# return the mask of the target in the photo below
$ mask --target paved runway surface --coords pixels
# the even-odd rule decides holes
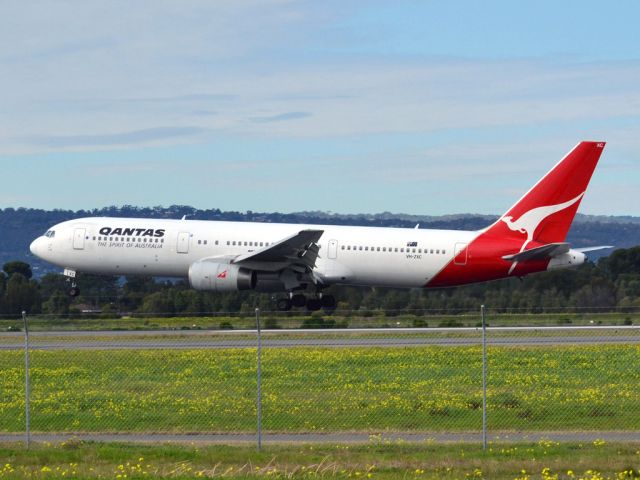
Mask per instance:
[[[35,332],[31,334],[31,349],[36,350],[73,350],[156,349],[203,349],[252,348],[257,345],[257,339],[248,331],[239,331],[226,333],[217,331],[125,331],[83,332]],[[262,336],[262,345],[266,348],[315,347],[347,348],[352,347],[416,347],[428,345],[447,346],[465,346],[481,344],[481,332],[477,329],[386,329],[388,330],[304,331],[299,330],[268,332]],[[491,346],[534,346],[616,344],[640,344],[640,330],[621,327],[607,329],[606,328],[568,328],[492,329],[487,332],[487,344]],[[21,338],[23,333],[0,333],[0,350],[19,350],[24,348]],[[273,338],[274,335],[287,336],[287,338]],[[3,337],[12,341],[2,343]]]

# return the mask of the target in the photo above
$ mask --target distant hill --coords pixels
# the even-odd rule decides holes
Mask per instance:
[[[185,214],[190,219],[238,221],[251,221],[273,223],[297,223],[396,227],[412,228],[419,223],[421,228],[431,228],[461,230],[473,230],[483,228],[496,220],[498,216],[467,214],[436,216],[398,214],[386,212],[375,214],[339,214],[318,211],[289,213],[239,212],[215,209],[199,210],[192,207],[175,205],[168,207],[157,207],[143,208],[128,206],[76,211],[66,210],[17,209],[9,208],[0,210],[0,265],[11,260],[21,260],[32,264],[37,275],[56,269],[32,256],[28,249],[30,242],[52,225],[66,220],[89,216],[160,218],[181,218]],[[578,214],[568,236],[568,241],[574,245],[584,247],[600,245],[613,245],[618,248],[628,248],[640,244],[640,217],[620,216],[594,216]]]

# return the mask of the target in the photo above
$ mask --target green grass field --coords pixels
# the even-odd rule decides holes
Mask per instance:
[[[146,350],[79,350],[33,351],[31,355],[32,389],[32,431],[51,432],[255,432],[256,419],[256,349],[247,348],[209,350],[154,349]],[[274,432],[393,431],[478,431],[481,426],[481,347],[440,346],[395,348],[350,347],[346,348],[265,348],[263,355],[263,429]],[[516,430],[639,430],[640,346],[636,345],[585,345],[554,347],[489,347],[488,423],[491,431]],[[24,427],[23,353],[19,351],[1,351],[0,356],[0,432],[21,432]]]
[[[609,444],[599,441],[583,444],[560,444],[544,441],[535,444],[491,445],[485,453],[478,445],[386,444],[373,443],[362,445],[267,446],[261,453],[250,447],[218,446],[202,446],[99,444],[71,441],[58,445],[37,445],[28,452],[18,445],[0,445],[0,479],[55,479],[68,478],[81,479],[170,478],[174,479],[213,478],[253,479],[258,478],[293,479],[323,478],[352,479],[472,479],[563,480],[586,479],[593,480],[638,478],[640,465],[640,444]]]

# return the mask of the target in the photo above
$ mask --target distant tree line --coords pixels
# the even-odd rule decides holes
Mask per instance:
[[[383,311],[390,316],[409,309],[419,315],[435,310],[460,311],[472,311],[484,304],[498,311],[518,310],[530,312],[556,308],[586,309],[603,309],[615,307],[640,307],[640,246],[627,249],[620,249],[594,263],[589,262],[574,270],[560,270],[531,275],[523,279],[510,279],[455,288],[431,290],[351,287],[334,286],[327,290],[337,297],[339,310],[367,312]],[[249,292],[220,293],[200,292],[190,289],[184,280],[171,281],[142,277],[125,277],[81,275],[76,279],[81,288],[81,295],[73,300],[67,294],[69,286],[65,276],[51,273],[34,280],[30,265],[20,261],[12,261],[4,264],[0,277],[0,314],[7,316],[19,316],[22,311],[66,316],[88,311],[106,316],[128,314],[158,314],[172,316],[217,312],[251,312],[256,306],[266,311],[274,309],[274,295]]]

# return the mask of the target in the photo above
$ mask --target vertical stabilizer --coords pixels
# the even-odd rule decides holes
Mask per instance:
[[[518,236],[527,235],[522,250],[533,240],[540,244],[546,244],[564,241],[604,147],[606,142],[585,141],[578,144],[495,223],[487,230],[488,234],[508,234]],[[507,232],[504,226],[509,227]]]

